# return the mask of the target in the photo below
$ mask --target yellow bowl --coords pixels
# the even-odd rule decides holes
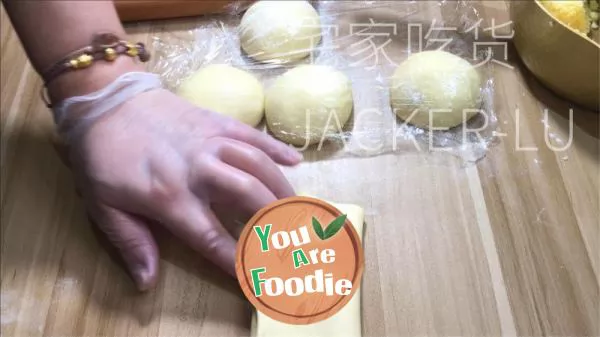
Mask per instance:
[[[510,6],[511,15],[514,25],[515,33],[513,41],[518,52],[525,66],[545,85],[559,95],[569,100],[594,110],[599,110],[600,100],[600,45],[588,37],[578,33],[552,16],[539,2],[535,1],[511,1]]]

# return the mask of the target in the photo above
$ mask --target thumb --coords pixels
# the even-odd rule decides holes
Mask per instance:
[[[157,245],[147,224],[144,220],[136,216],[105,205],[97,205],[92,212],[95,216],[99,228],[106,236],[108,240],[118,251],[126,265],[128,270],[139,290],[143,291],[153,288],[156,284],[158,277],[158,263],[159,257]]]

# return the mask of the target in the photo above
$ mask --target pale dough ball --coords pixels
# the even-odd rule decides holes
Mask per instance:
[[[320,17],[308,1],[259,1],[250,7],[244,15],[239,26],[241,48],[251,57],[259,61],[287,62],[301,59],[308,56],[321,39]]]
[[[267,91],[265,105],[266,122],[273,135],[285,142],[300,146],[317,143],[339,132],[342,125],[346,124],[352,112],[353,104],[351,82],[343,73],[328,66],[314,65],[302,65],[288,71],[279,77]]]
[[[412,55],[399,66],[393,75],[390,92],[392,108],[401,119],[406,120],[411,116],[415,109],[419,109],[417,113],[411,117],[408,123],[424,128],[430,128],[429,114],[432,113],[432,127],[439,128],[451,128],[463,123],[463,109],[479,109],[481,104],[480,98],[481,80],[476,69],[467,61],[453,54],[442,51],[426,51]],[[477,114],[476,112],[466,112],[464,122]],[[434,109],[449,109],[450,112],[430,111]]]
[[[235,119],[252,126],[256,126],[262,119],[264,111],[264,91],[262,85],[255,76],[243,70],[222,64],[205,66],[183,81],[177,91],[178,95],[186,99],[197,106],[212,110]]]

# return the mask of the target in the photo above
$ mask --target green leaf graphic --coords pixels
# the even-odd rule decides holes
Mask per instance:
[[[324,239],[327,239],[335,235],[343,226],[348,215],[344,214],[335,219],[329,224],[325,230],[324,235]]]
[[[318,237],[322,240],[324,240],[324,233],[321,225],[318,220],[314,217],[312,217],[312,225],[315,232]]]

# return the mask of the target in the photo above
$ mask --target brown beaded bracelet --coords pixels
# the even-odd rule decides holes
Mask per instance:
[[[135,44],[121,39],[113,33],[103,33],[95,35],[90,45],[77,50],[71,53],[52,66],[42,73],[42,77],[44,80],[44,89],[52,81],[61,75],[67,72],[86,68],[90,67],[95,61],[100,60],[111,62],[115,60],[119,55],[126,55],[132,57],[138,57],[141,62],[146,62],[150,59],[150,55],[144,44],[139,42]],[[42,97],[49,108],[51,105],[42,93]]]

